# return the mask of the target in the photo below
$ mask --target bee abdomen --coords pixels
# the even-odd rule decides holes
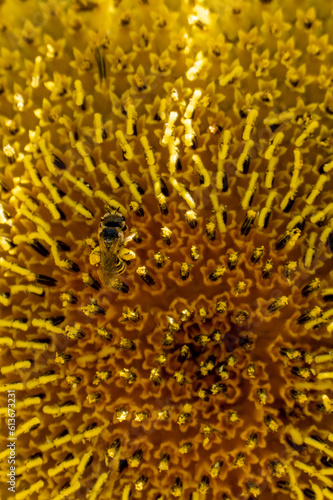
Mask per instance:
[[[115,268],[115,272],[116,274],[120,274],[124,272],[125,266],[125,262],[118,257],[117,258],[117,262]]]

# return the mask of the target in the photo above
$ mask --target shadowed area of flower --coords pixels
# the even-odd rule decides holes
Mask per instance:
[[[2,144],[0,155],[0,336],[1,498],[26,499],[185,499],[333,499],[333,435],[332,428],[333,331],[332,284],[333,220],[332,180],[333,164],[333,75],[332,4],[322,1],[279,2],[230,0],[204,1],[4,0],[0,8],[0,120]],[[15,437],[15,487],[6,484],[12,453],[7,438]],[[15,394],[15,415],[8,410],[9,394]]]

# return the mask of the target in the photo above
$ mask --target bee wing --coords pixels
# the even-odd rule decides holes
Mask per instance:
[[[101,256],[101,260],[99,268],[99,272],[101,280],[104,286],[108,286],[116,273],[117,255],[111,251],[105,251],[107,252],[102,252]]]
[[[121,239],[115,240],[113,244],[108,248],[105,245],[105,244],[102,238],[100,242],[101,251],[100,274],[101,280],[105,287],[110,285],[115,276],[121,272],[121,265],[119,268],[119,259],[118,254],[121,247]]]

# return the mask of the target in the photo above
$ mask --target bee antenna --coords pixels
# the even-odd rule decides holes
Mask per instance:
[[[120,206],[116,207],[118,208],[112,207],[109,205],[105,204],[104,207],[107,212],[111,214],[118,212],[120,212]]]

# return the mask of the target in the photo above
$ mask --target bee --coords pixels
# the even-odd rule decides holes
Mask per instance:
[[[111,287],[128,294],[129,289],[128,285],[121,281],[116,276],[124,271],[126,263],[135,258],[135,253],[125,248],[126,244],[133,239],[134,234],[124,238],[124,231],[127,229],[124,216],[119,211],[106,213],[101,219],[98,231],[98,239],[100,250],[100,258],[99,267],[101,280],[104,286]]]

